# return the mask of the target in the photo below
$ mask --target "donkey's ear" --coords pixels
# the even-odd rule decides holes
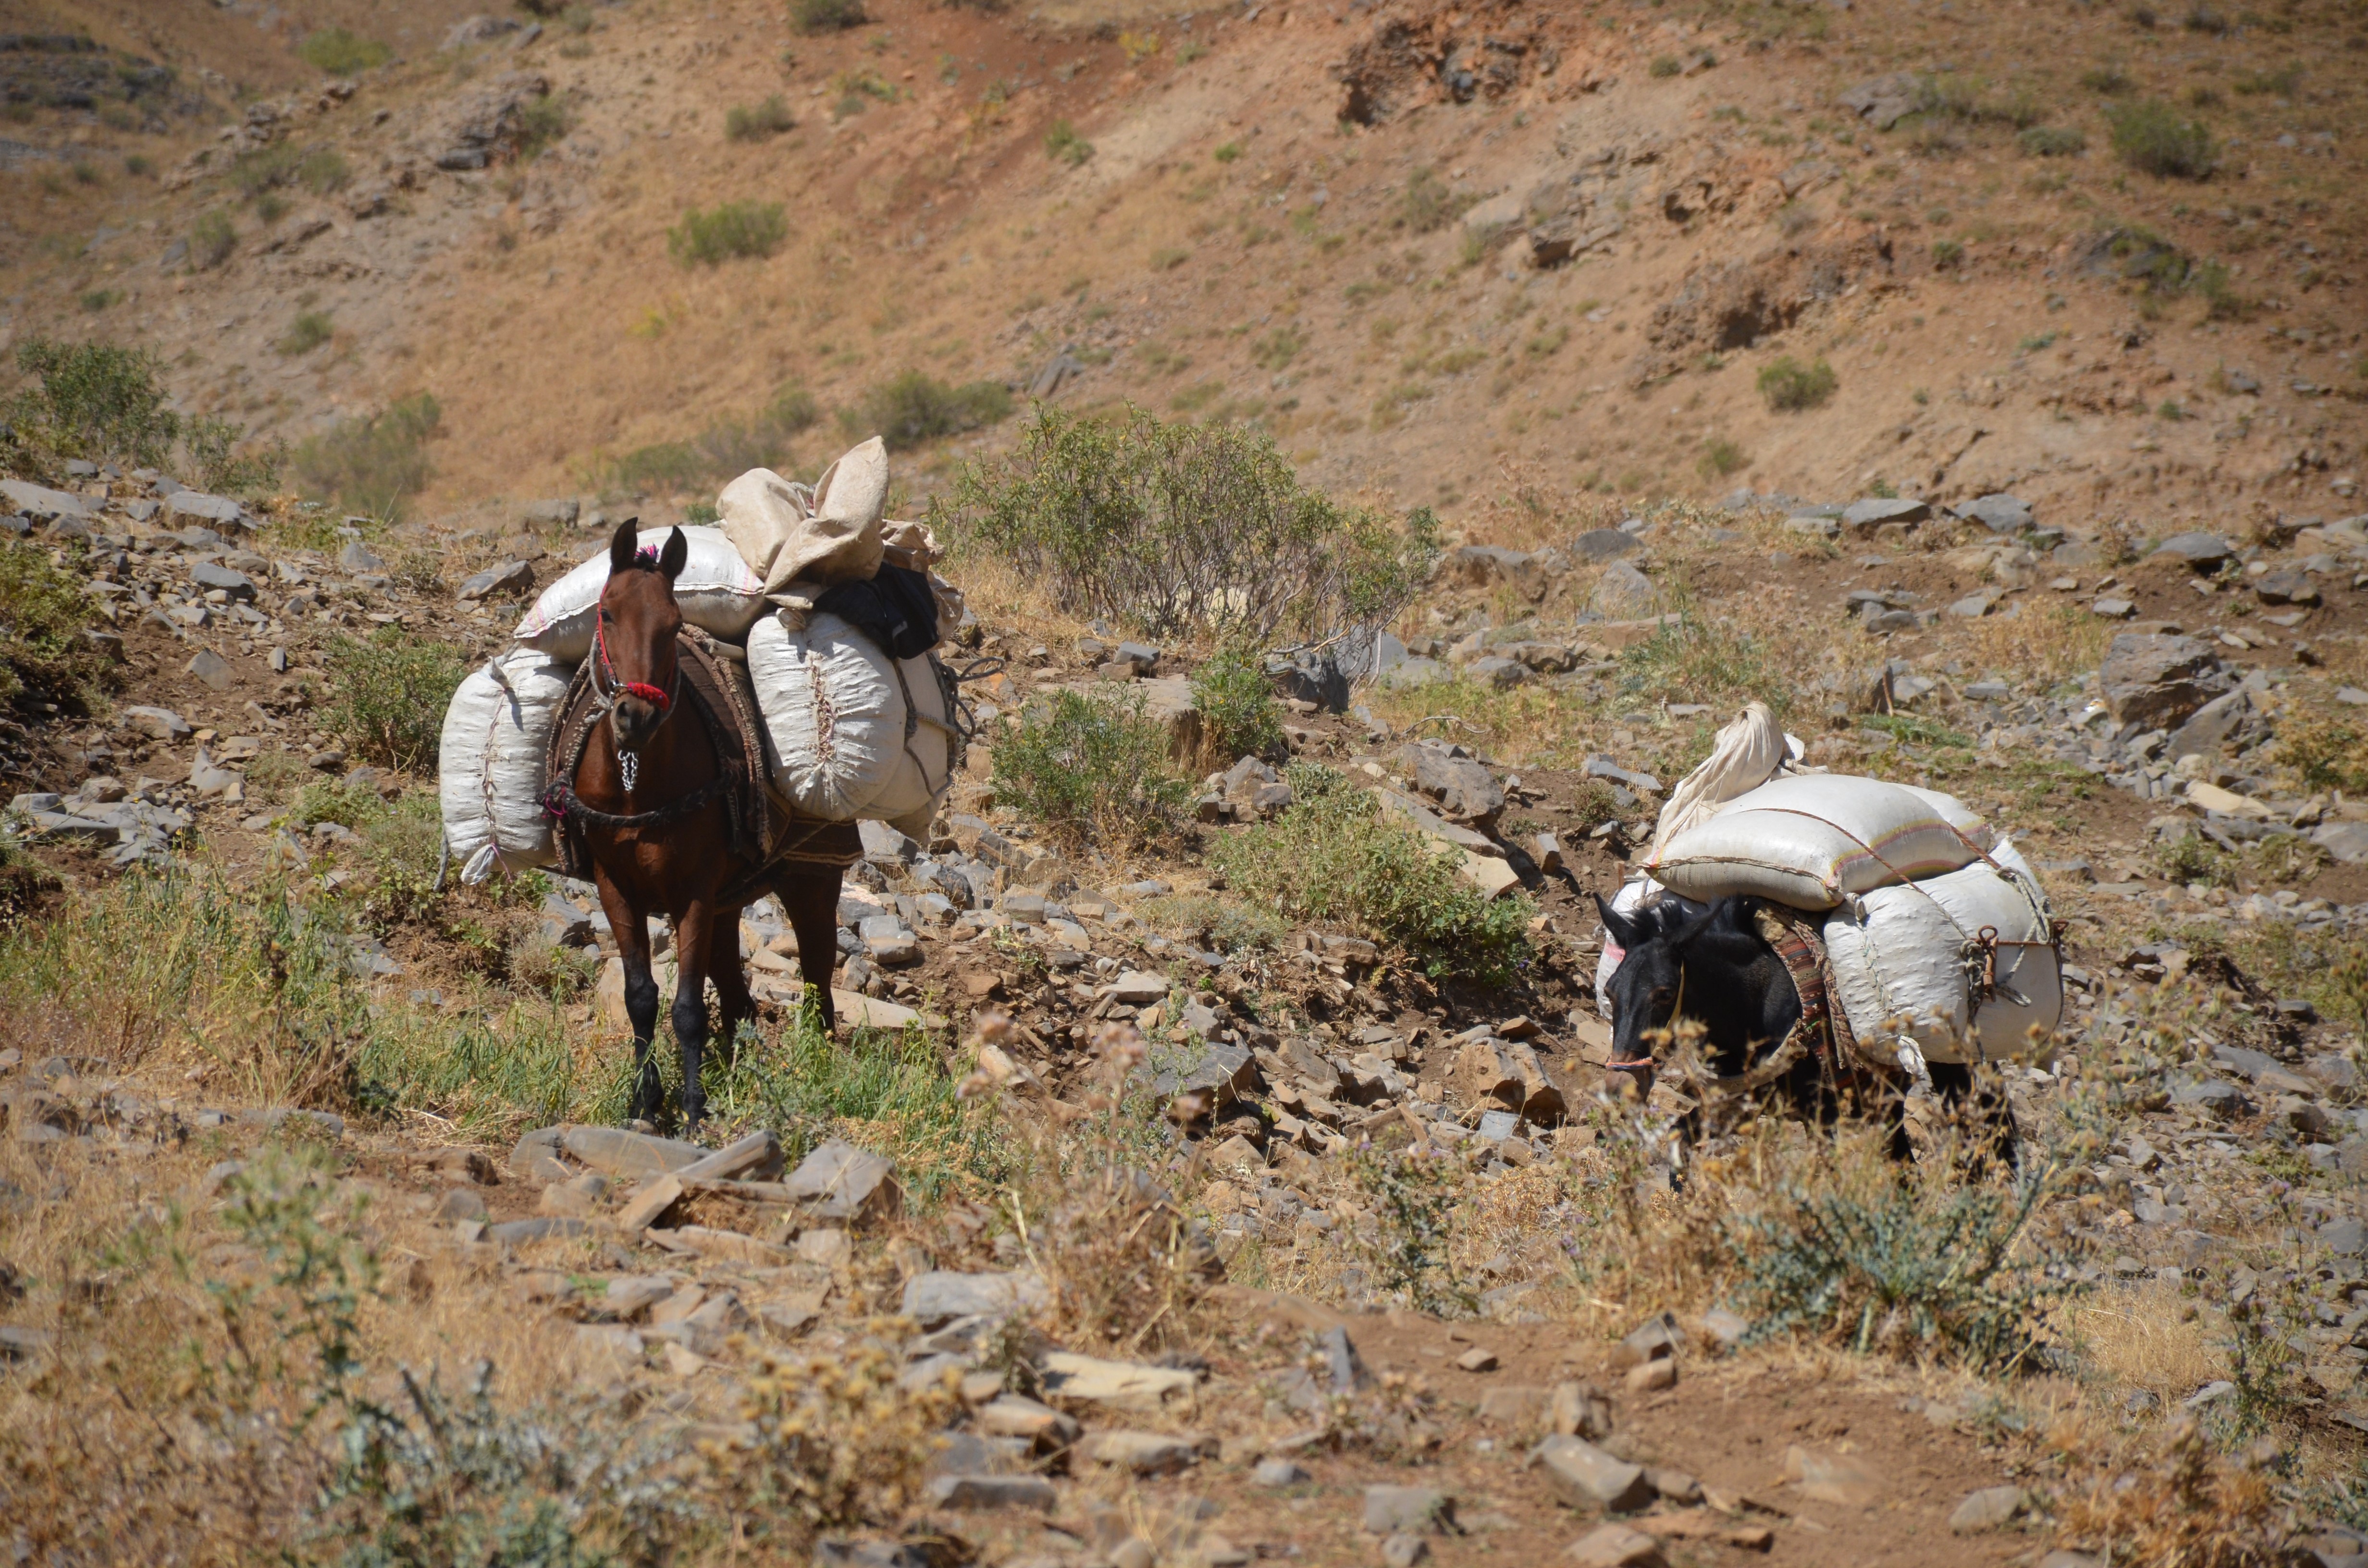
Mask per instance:
[[[1594,896],[1604,928],[1614,941],[1624,949],[1634,948],[1638,941],[1639,926],[1635,920],[1616,911],[1600,893]]]
[[[638,540],[638,517],[625,519],[613,534],[610,545],[610,565],[612,574],[620,574],[632,568]]]
[[[688,553],[688,538],[677,526],[671,532],[659,555],[658,569],[670,584],[681,574],[687,564]]]

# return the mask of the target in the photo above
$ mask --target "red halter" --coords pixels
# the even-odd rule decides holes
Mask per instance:
[[[668,692],[653,685],[643,682],[613,683],[614,665],[605,648],[605,622],[596,608],[596,642],[600,664],[609,671],[614,687],[620,693],[635,697],[651,703],[663,714],[670,708],[672,699]]]

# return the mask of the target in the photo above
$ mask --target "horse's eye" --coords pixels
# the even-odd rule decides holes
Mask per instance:
[[[1669,988],[1664,987],[1656,989],[1651,994],[1651,1001],[1655,1006],[1665,1006],[1671,1001],[1673,994]]]

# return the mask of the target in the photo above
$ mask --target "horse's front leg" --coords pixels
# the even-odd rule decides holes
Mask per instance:
[[[629,1104],[628,1119],[655,1120],[662,1093],[659,1073],[651,1054],[658,1006],[658,987],[653,972],[646,918],[605,873],[596,869],[596,888],[618,946],[623,974],[624,1004],[634,1040],[635,1084]]]
[[[713,907],[704,902],[693,902],[677,919],[675,929],[678,983],[670,1018],[680,1051],[683,1074],[681,1102],[686,1131],[695,1131],[704,1113],[704,1095],[700,1078],[704,1048],[708,1035],[708,1013],[705,992],[709,971],[713,968],[716,925]]]

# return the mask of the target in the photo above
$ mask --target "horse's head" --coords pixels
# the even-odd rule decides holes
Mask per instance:
[[[679,694],[677,639],[684,621],[672,589],[688,559],[688,540],[678,527],[671,532],[661,551],[639,551],[637,519],[627,519],[611,538],[610,574],[598,602],[594,678],[613,700],[609,719],[619,754],[639,754],[663,722]]]
[[[1737,1003],[1749,1004],[1746,973],[1768,949],[1753,926],[1750,899],[1724,898],[1690,920],[1677,904],[1657,904],[1622,915],[1599,896],[1597,902],[1605,930],[1626,952],[1608,986],[1614,1027],[1611,1085],[1650,1093],[1654,1075],[1655,1041],[1647,1038],[1686,1017],[1706,1025],[1714,1048],[1731,1043],[1719,1038],[1738,1013]]]

